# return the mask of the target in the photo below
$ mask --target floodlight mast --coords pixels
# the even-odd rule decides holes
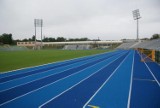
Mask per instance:
[[[137,20],[137,41],[139,41],[139,19],[141,18],[140,15],[139,9],[137,9],[133,11],[133,16],[134,20]]]
[[[42,32],[43,20],[41,18],[41,49],[43,47],[42,38]]]
[[[34,19],[35,31],[35,45],[34,49],[36,49],[36,27],[37,23],[36,25],[37,19]]]
[[[35,31],[35,50],[37,46],[36,41],[36,27],[41,27],[41,49],[43,45],[42,44],[42,32],[43,20],[41,19],[34,19]]]

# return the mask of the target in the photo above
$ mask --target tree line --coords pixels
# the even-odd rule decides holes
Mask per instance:
[[[160,34],[156,34],[152,35],[153,36],[149,39],[151,40],[160,38]]]
[[[16,45],[17,42],[26,42],[35,41],[35,40],[35,36],[34,35],[30,38],[26,38],[21,40],[19,39],[14,40],[12,37],[12,35],[10,32],[9,34],[5,33],[1,35],[0,36],[0,43],[1,45],[4,44]],[[44,42],[58,42],[73,41],[87,41],[91,40],[87,38],[71,38],[67,39],[63,37],[59,37],[55,38],[51,37],[44,37],[42,40]],[[37,39],[36,41],[40,41],[38,42],[42,41]]]
[[[4,33],[5,34],[0,35],[0,44],[13,44],[13,41],[12,34],[8,34]]]
[[[87,41],[91,39],[85,38],[71,38],[67,39],[63,37],[59,37],[55,38],[51,37],[44,37],[42,40],[43,42],[59,42],[72,41]],[[24,42],[31,41],[35,41],[35,36],[32,36],[32,38],[28,38],[27,40],[27,38],[20,41]],[[41,40],[37,40],[37,41],[41,41]]]
[[[9,34],[5,33],[1,35],[0,36],[0,45],[6,44],[15,45],[16,45],[17,42],[22,42],[35,41],[35,36],[34,35],[30,38],[27,39],[27,38],[21,40],[19,39],[15,40],[12,38],[12,34],[10,32]],[[83,38],[71,38],[67,39],[63,37],[59,37],[55,38],[51,37],[44,37],[42,41],[45,42],[58,42],[73,41],[99,41],[99,39],[97,40],[91,40],[85,37]],[[149,39],[150,38],[145,38],[143,39],[150,40],[156,39],[160,38],[160,34],[153,34],[151,38]],[[36,40],[39,41],[41,40]]]

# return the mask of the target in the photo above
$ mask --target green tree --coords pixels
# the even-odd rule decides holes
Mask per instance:
[[[10,34],[4,33],[3,35],[2,33],[1,40],[3,44],[12,44],[13,43],[12,34]]]
[[[49,42],[49,41],[48,37],[44,37],[42,41],[45,42]]]
[[[28,42],[28,39],[26,38],[21,41],[25,42]]]
[[[56,39],[51,37],[47,39],[49,40],[47,41],[51,42],[55,42],[56,40]]]
[[[35,36],[33,34],[32,39],[32,41],[35,41]]]
[[[57,37],[56,41],[59,42],[63,42],[67,40],[63,37]]]
[[[160,38],[160,34],[154,34],[153,36],[152,34],[151,40]]]
[[[0,44],[3,44],[2,34],[1,36],[0,34]]]
[[[71,38],[67,41],[88,41],[90,39],[86,38]]]
[[[51,37],[47,38],[49,37],[44,37],[42,41],[45,42],[55,42],[56,40],[56,39]]]

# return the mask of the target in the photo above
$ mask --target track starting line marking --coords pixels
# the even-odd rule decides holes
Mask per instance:
[[[147,79],[134,78],[134,80],[144,81],[148,81],[155,82],[157,80]]]

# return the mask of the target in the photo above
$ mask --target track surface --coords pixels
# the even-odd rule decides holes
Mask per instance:
[[[160,66],[153,62],[140,62],[140,56],[138,52],[133,50],[120,50],[117,51],[90,56],[70,60],[62,62],[53,63],[35,67],[18,70],[8,73],[0,74],[0,107],[3,108],[67,108],[160,108]]]

